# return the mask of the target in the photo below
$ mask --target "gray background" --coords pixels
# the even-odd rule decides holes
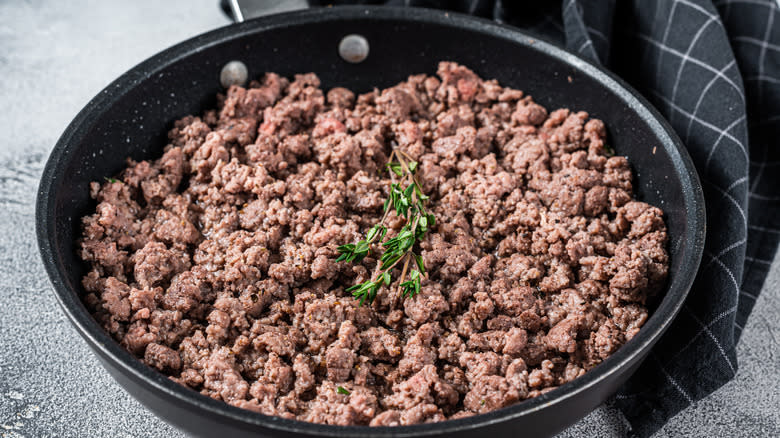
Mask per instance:
[[[62,131],[79,110],[109,82],[140,61],[181,40],[229,23],[217,7],[217,0],[53,1],[30,1],[0,0],[0,165],[0,437],[124,437],[183,436],[179,432],[156,418],[113,382],[60,312],[42,267],[34,238],[34,200],[36,188],[46,157]],[[739,369],[736,379],[672,419],[656,436],[780,436],[780,388],[778,384],[778,338],[780,331],[780,257],[776,259],[738,347]],[[560,436],[568,437],[624,436],[625,428],[615,411],[604,405]]]

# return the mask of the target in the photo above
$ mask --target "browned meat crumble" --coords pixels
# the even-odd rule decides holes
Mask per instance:
[[[324,93],[315,74],[296,75],[292,81],[272,73],[244,88],[233,86],[219,100],[218,109],[176,121],[161,159],[130,163],[117,179],[91,185],[97,211],[83,219],[80,255],[92,269],[83,279],[87,304],[107,331],[134,355],[184,385],[221,401],[270,415],[328,424],[404,425],[458,418],[497,409],[542,393],[582,375],[636,335],[648,316],[645,300],[663,288],[668,268],[666,229],[660,209],[632,199],[632,175],[626,158],[606,154],[604,124],[582,112],[559,109],[550,113],[523,93],[480,78],[464,66],[442,61],[436,76],[416,75],[391,88],[357,96],[342,87]],[[384,165],[393,146],[419,160],[419,176],[438,222],[419,247],[429,274],[417,298],[401,300],[387,288],[380,289],[375,305],[360,307],[343,289],[370,277],[379,253],[356,265],[337,261],[337,246],[357,241],[380,218],[389,183]],[[404,223],[393,218],[389,236]]]

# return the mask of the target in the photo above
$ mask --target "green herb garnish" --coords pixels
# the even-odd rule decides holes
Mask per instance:
[[[350,391],[349,391],[341,386],[338,386],[337,389],[337,393],[345,395],[350,395]]]
[[[435,224],[435,217],[425,209],[425,202],[430,198],[422,192],[420,184],[415,175],[419,165],[406,154],[396,149],[391,153],[387,167],[392,180],[388,199],[384,202],[384,214],[380,222],[369,229],[364,239],[354,244],[348,244],[338,247],[339,257],[336,261],[360,262],[368,255],[374,243],[381,244],[383,251],[377,271],[372,279],[352,286],[346,289],[362,306],[364,302],[373,303],[379,288],[383,286],[390,286],[394,281],[391,276],[391,272],[397,265],[402,264],[402,272],[398,282],[399,294],[403,297],[411,298],[420,293],[422,276],[426,273],[422,257],[414,251],[414,247]],[[394,211],[397,216],[405,218],[406,222],[396,236],[382,242],[388,230],[384,224],[390,211]]]
[[[104,180],[110,183],[113,183],[122,182],[114,178],[110,178],[104,177]]]

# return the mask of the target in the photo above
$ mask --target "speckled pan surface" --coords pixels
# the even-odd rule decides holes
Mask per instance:
[[[273,436],[473,436],[522,430],[532,436],[553,434],[582,417],[609,396],[633,372],[678,311],[697,271],[704,238],[704,203],[695,171],[682,145],[659,115],[641,98],[614,77],[574,55],[509,28],[473,18],[436,11],[396,9],[334,8],[266,17],[212,31],[167,50],[132,69],[97,95],[71,123],[54,149],[45,168],[38,195],[37,230],[42,258],[64,311],[107,368],[125,388],[164,419],[196,435]],[[616,152],[628,156],[636,175],[638,197],[665,210],[670,233],[671,275],[667,293],[640,334],[605,362],[581,378],[543,396],[488,414],[443,423],[395,428],[333,427],[280,419],[237,409],[182,387],[141,364],[106,335],[80,302],[80,278],[84,270],[74,251],[79,219],[90,206],[87,184],[121,170],[128,155],[136,159],[160,156],[166,133],[174,119],[213,106],[222,65],[235,58],[247,64],[251,78],[271,70],[287,75],[307,71],[317,72],[325,88],[340,85],[359,91],[391,85],[416,72],[433,73],[438,60],[447,59],[468,65],[483,77],[498,79],[502,84],[522,89],[548,108],[565,107],[585,110],[606,122]],[[372,46],[369,57],[360,64],[345,63],[338,55],[338,42],[349,33],[363,34]]]

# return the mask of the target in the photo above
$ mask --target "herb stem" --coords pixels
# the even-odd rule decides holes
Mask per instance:
[[[416,172],[419,164],[402,151],[396,149],[391,152],[386,166],[390,173],[391,182],[389,196],[384,205],[384,213],[381,220],[367,232],[366,238],[354,244],[348,244],[338,247],[339,257],[336,261],[360,262],[370,253],[372,245],[377,238],[384,250],[371,278],[363,283],[354,285],[346,289],[362,304],[365,300],[371,305],[380,286],[390,286],[393,282],[391,275],[393,269],[403,261],[402,273],[398,280],[398,296],[402,297],[407,296],[411,298],[420,292],[422,276],[426,273],[422,257],[414,252],[414,247],[435,224],[435,217],[425,209],[425,202],[430,198],[423,194]],[[383,242],[387,229],[385,223],[391,210],[405,219],[405,223],[395,236]],[[410,262],[413,258],[415,262],[410,272]]]
[[[410,258],[408,252],[404,257],[405,260],[400,278],[401,280],[398,286],[397,293],[399,297],[402,296],[402,286],[400,285],[403,281],[403,280],[406,276],[409,264],[409,262]]]

